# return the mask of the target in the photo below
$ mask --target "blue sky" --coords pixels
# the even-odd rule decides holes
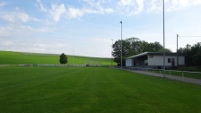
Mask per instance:
[[[76,55],[100,57],[111,57],[111,47],[112,43],[121,38],[120,30],[120,21],[123,21],[123,39],[133,37],[137,37],[142,40],[149,42],[159,41],[162,45],[163,40],[162,29],[162,0],[16,0],[18,1],[10,0],[0,0],[0,50],[17,51],[43,53],[54,53],[59,54],[64,53],[68,55]],[[165,42],[166,40],[165,46],[173,51],[176,51],[176,34],[180,34],[179,41],[179,47],[185,47],[186,44],[196,44],[197,42],[201,42],[201,19],[201,0],[165,0]],[[199,36],[197,37],[191,37],[192,36]],[[183,37],[188,35],[189,37]]]

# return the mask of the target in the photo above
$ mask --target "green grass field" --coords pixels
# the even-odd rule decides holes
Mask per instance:
[[[201,113],[201,86],[155,77],[147,76],[125,71],[108,68],[98,67],[16,67],[13,66],[9,67],[0,67],[0,109],[1,113]]]
[[[190,71],[201,72],[201,66],[189,66],[187,67],[183,67],[178,70],[181,70]]]
[[[30,53],[16,52],[4,51],[0,51],[0,64],[59,64],[59,56],[61,55],[51,54],[42,54]],[[91,57],[75,56],[71,56],[67,55],[68,57],[68,64],[89,64],[106,65],[112,65],[110,64],[116,65],[116,63],[111,61],[113,60],[110,58],[103,58]]]

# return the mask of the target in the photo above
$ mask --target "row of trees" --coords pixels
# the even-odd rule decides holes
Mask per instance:
[[[198,43],[192,46],[188,44],[187,43],[186,47],[182,48],[181,47],[178,51],[178,53],[181,53],[185,55],[185,64],[188,66],[201,66],[201,42],[198,42]]]
[[[122,64],[124,67],[125,65],[125,59],[130,56],[138,54],[145,52],[163,52],[163,47],[159,42],[149,43],[145,41],[139,39],[139,38],[132,37],[124,40],[122,40]],[[114,58],[114,63],[115,61],[118,65],[122,65],[119,63],[121,63],[121,40],[116,41],[113,45],[112,44],[113,50],[112,54]],[[171,50],[167,49],[165,49],[166,53],[171,52]]]

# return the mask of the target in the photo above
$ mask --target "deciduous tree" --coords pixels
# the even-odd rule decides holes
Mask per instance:
[[[66,55],[63,53],[60,55],[60,60],[59,58],[60,64],[67,64],[68,60]]]

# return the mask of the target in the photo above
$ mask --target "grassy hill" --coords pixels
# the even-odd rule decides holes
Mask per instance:
[[[46,54],[30,53],[20,52],[4,51],[0,51],[0,64],[59,64],[59,54]],[[75,56],[71,56],[67,55],[68,57],[68,64],[89,64],[106,65],[111,65],[112,60],[110,59],[112,58],[103,58],[91,57]],[[117,64],[113,62],[113,65]]]

